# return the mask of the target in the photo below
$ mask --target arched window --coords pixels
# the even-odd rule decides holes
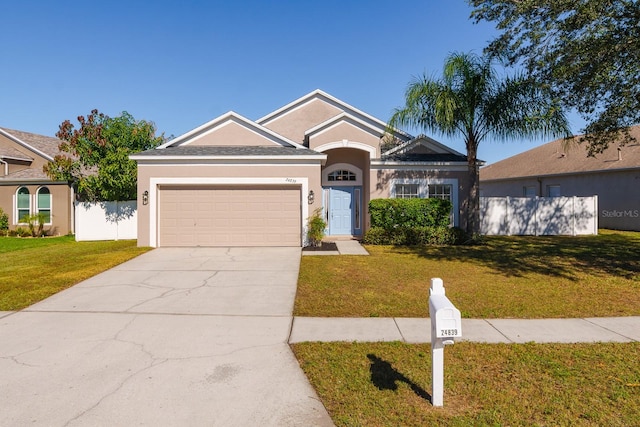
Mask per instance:
[[[38,214],[43,214],[45,219],[44,223],[51,224],[51,195],[49,189],[46,187],[41,187],[37,193],[37,205],[36,209]]]
[[[348,170],[337,170],[332,172],[328,175],[328,181],[334,181],[332,182],[341,181],[356,181],[356,174]]]
[[[30,215],[31,211],[31,199],[30,194],[28,188],[24,187],[20,187],[17,191],[16,203],[17,211],[17,215],[18,223],[23,223],[26,216]]]

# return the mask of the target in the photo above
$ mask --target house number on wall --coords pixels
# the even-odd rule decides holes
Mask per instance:
[[[285,181],[291,183],[296,183],[297,181],[296,179],[290,178],[285,178]]]

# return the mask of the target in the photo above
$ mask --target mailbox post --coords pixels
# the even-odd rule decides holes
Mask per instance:
[[[461,316],[460,312],[445,295],[445,292],[442,279],[438,278],[432,278],[431,282],[429,304],[429,310],[431,322],[432,373],[432,406],[443,406],[444,372],[444,346],[450,344],[454,344],[454,338],[458,338],[462,336],[461,323]]]

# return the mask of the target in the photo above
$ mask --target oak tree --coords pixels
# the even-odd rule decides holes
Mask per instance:
[[[60,125],[56,136],[63,141],[58,148],[63,152],[42,168],[49,177],[56,180],[68,181],[74,184],[79,199],[85,201],[102,201],[135,200],[137,195],[137,169],[136,162],[128,158],[130,154],[154,148],[165,141],[163,135],[156,136],[155,125],[151,122],[136,119],[126,111],[112,118],[94,109],[89,115],[77,117],[79,125],[77,129],[68,119]]]
[[[638,0],[468,0],[473,9],[470,17],[476,21],[494,22],[501,33],[487,48],[487,52],[504,58],[508,64],[522,66],[537,81],[548,84],[566,108],[576,110],[586,122],[583,139],[589,143],[588,149],[590,156],[603,151],[612,141],[620,140],[623,144],[632,140],[627,127],[640,123],[640,7]]]

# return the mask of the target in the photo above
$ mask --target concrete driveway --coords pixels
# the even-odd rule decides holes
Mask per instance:
[[[186,426],[332,426],[330,418],[303,374],[287,344],[300,259],[300,248],[160,248],[152,251],[75,286],[25,310],[0,318],[0,423],[4,426],[44,425],[51,426],[175,425]]]

